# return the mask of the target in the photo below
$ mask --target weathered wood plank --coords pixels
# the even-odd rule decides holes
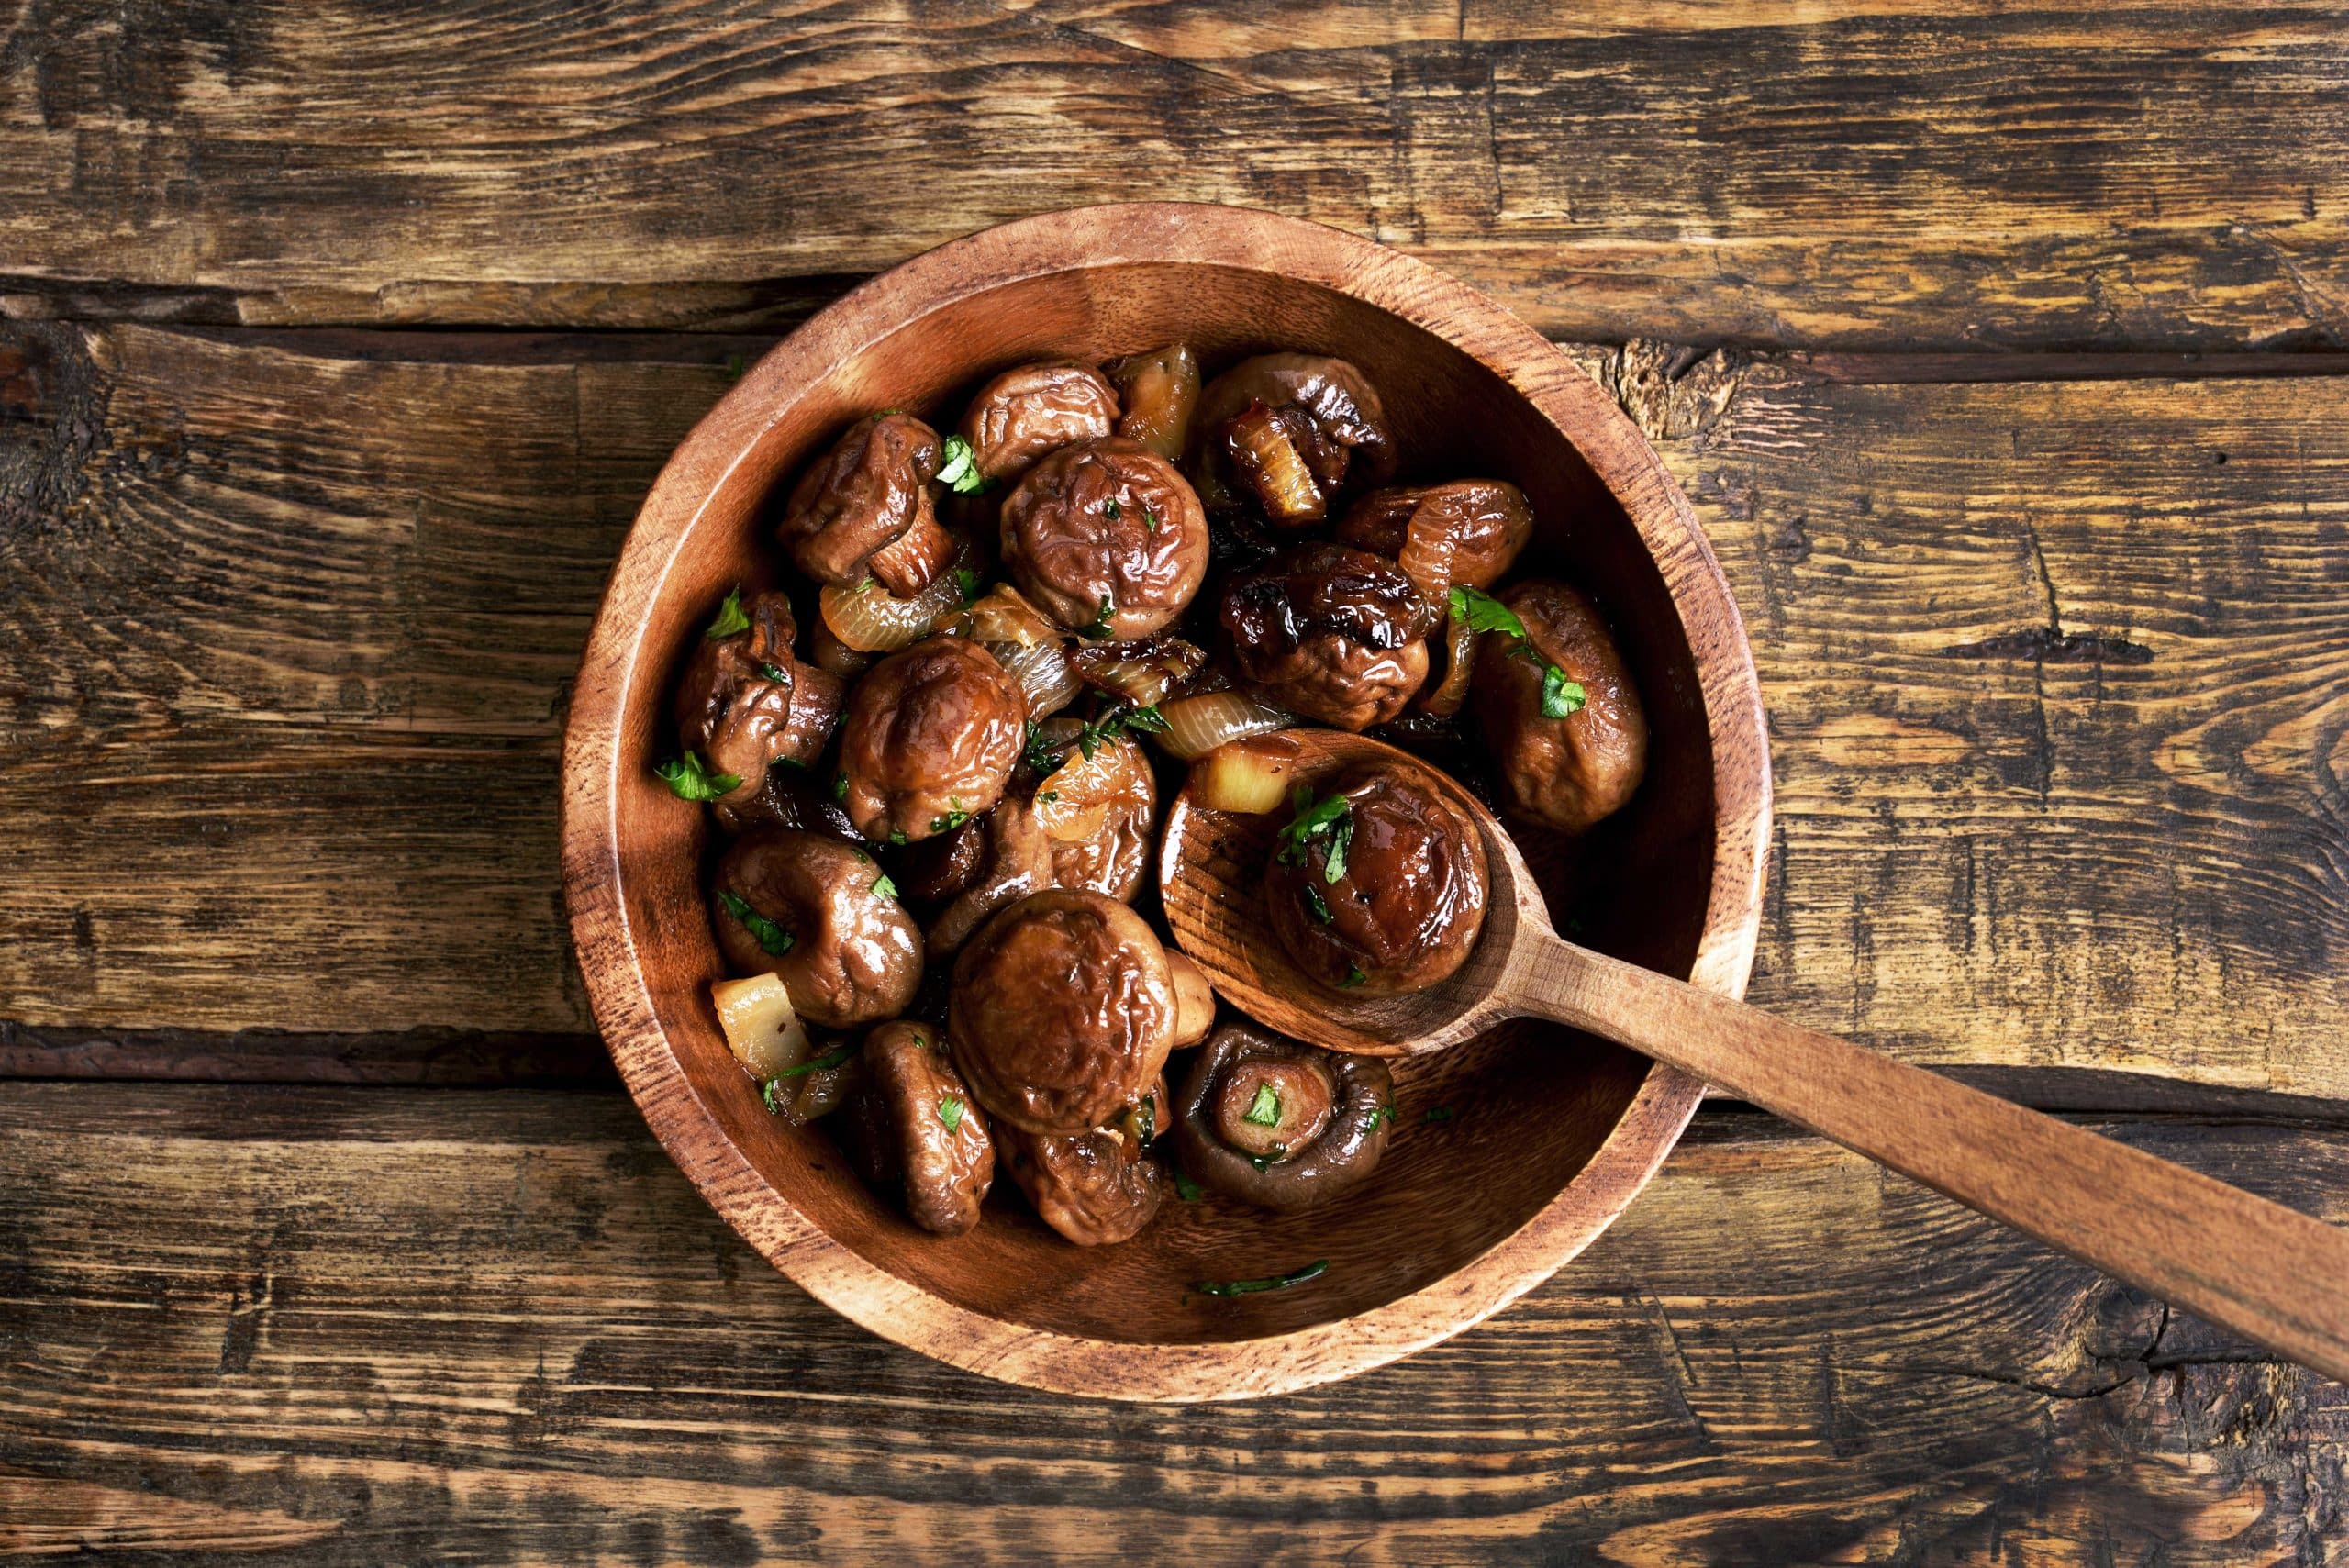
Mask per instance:
[[[1082,1405],[984,1384],[873,1340],[788,1286],[707,1214],[618,1095],[0,1085],[0,1552],[132,1543],[225,1561],[239,1529],[313,1562],[749,1562],[758,1549],[808,1561],[1705,1563],[1732,1562],[2322,1562],[2340,1529],[2349,1399],[2340,1387],[2268,1362],[1850,1156],[1746,1115],[1709,1114],[1651,1189],[1581,1262],[1492,1323],[1400,1365],[1312,1395],[1236,1407],[1163,1410]],[[2129,1140],[2340,1218],[2349,1218],[2349,1138],[2283,1129],[2160,1124],[2121,1128]]]
[[[150,1073],[173,1052],[250,1054],[206,1032],[281,1031],[308,1041],[430,1031],[585,1034],[556,894],[553,788],[563,686],[626,517],[663,455],[757,339],[235,332],[16,327],[0,344],[0,719],[8,744],[0,781],[0,1017],[99,1051],[106,1031],[131,1030],[125,1069]],[[1738,366],[1638,349],[1583,356],[1653,428],[1714,536],[1753,630],[1776,739],[1781,830],[1755,999],[1931,1062],[2072,1076],[2063,1104],[2145,1104],[2122,1091],[2077,1092],[2077,1075],[2116,1070],[2264,1095],[2348,1094],[2349,828],[2338,756],[2349,697],[2349,378],[1950,385],[1875,384],[1853,363],[1833,382],[1773,362]],[[331,1077],[361,1075],[348,1052],[320,1044]]]
[[[2349,39],[2327,7],[2141,3],[2094,9],[1861,0],[1847,4],[1560,7],[1521,0],[1198,7],[1083,0],[1019,6],[850,5],[757,13],[700,0],[627,0],[584,21],[566,5],[411,6],[393,25],[366,6],[0,2],[0,313],[109,313],[209,321],[690,326],[789,320],[848,280],[973,228],[1045,207],[1144,195],[1270,206],[1397,242],[1492,289],[1552,333],[1611,342],[1640,336],[1773,346],[2236,346],[2349,342],[2349,179],[2338,109]]]

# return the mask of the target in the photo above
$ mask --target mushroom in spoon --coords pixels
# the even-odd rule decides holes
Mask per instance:
[[[1616,1041],[1795,1121],[2100,1269],[2338,1379],[2349,1379],[2349,1233],[2191,1171],[1865,1049],[1558,938],[1527,864],[1492,815],[1465,788],[1396,749],[1354,734],[1296,731],[1295,776],[1319,794],[1335,779],[1375,763],[1407,773],[1466,816],[1483,836],[1491,884],[1481,937],[1457,973],[1424,989],[1385,996],[1340,993],[1307,979],[1287,959],[1269,923],[1261,879],[1281,819],[1206,810],[1182,791],[1168,813],[1160,866],[1164,910],[1178,942],[1228,1002],[1269,1027],[1340,1052],[1396,1055],[1442,1051],[1515,1016],[1548,1018]]]

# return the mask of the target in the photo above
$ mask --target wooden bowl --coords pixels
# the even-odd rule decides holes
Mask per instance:
[[[655,482],[616,565],[573,695],[564,761],[563,862],[573,935],[596,1017],[625,1080],[665,1148],[720,1214],[786,1275],[861,1325],[935,1358],[997,1378],[1069,1393],[1172,1402],[1297,1390],[1386,1362],[1476,1323],[1554,1272],[1601,1231],[1658,1168],[1701,1098],[1698,1083],[1618,1049],[1545,1026],[1513,1026],[1453,1051],[1397,1063],[1401,1124],[1373,1183],[1324,1213],[1275,1217],[1217,1199],[1167,1203],[1156,1223],[1127,1244],[1080,1250],[1048,1233],[1001,1176],[981,1227],[954,1240],[922,1234],[849,1173],[829,1140],[772,1118],[722,1042],[705,990],[722,972],[702,901],[707,812],[671,797],[650,766],[675,748],[666,705],[674,670],[729,584],[773,576],[761,505],[846,422],[878,407],[944,411],[997,369],[1045,355],[1106,358],[1187,339],[1210,362],[1275,347],[1337,353],[1360,363],[1386,396],[1409,474],[1506,476],[1526,490],[1541,525],[1527,564],[1571,577],[1606,606],[1638,679],[1654,732],[1647,782],[1633,804],[1544,879],[1557,920],[1579,940],[1733,995],[1742,991],[1755,944],[1769,808],[1767,752],[1756,680],[1737,609],[1688,506],[1645,440],[1608,395],[1532,330],[1473,290],[1397,253],[1336,230],[1264,213],[1208,206],[1141,204],[1061,211],[993,228],[919,256],[829,306],[761,361],[694,430]],[[1202,1296],[1197,1283],[1275,1275],[1325,1259],[1327,1272],[1297,1288],[1230,1297]]]

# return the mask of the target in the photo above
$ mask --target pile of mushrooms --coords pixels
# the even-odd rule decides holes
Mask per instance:
[[[707,911],[727,977],[710,987],[722,1033],[780,1123],[835,1132],[860,1174],[922,1230],[958,1235],[983,1222],[998,1168],[1046,1228],[1082,1246],[1128,1241],[1175,1195],[1293,1211],[1337,1200],[1370,1184],[1397,1122],[1396,1086],[1383,1062],[1319,1051],[1223,1011],[1200,970],[1168,943],[1151,884],[1163,804],[1179,787],[1199,809],[1271,814],[1278,828],[1263,878],[1268,926],[1295,973],[1337,995],[1396,995],[1445,982],[1469,960],[1489,886],[1483,843],[1462,813],[1409,773],[1374,767],[1293,794],[1279,732],[1305,724],[1373,732],[1466,769],[1520,826],[1580,834],[1634,798],[1645,767],[1646,728],[1637,687],[1596,604],[1563,581],[1510,577],[1535,530],[1526,494],[1497,477],[1395,483],[1405,458],[1373,380],[1346,359],[1298,352],[1245,358],[1208,381],[1191,347],[1174,343],[1099,365],[1062,358],[1006,366],[947,425],[896,407],[855,419],[772,503],[777,579],[729,591],[682,655],[673,709],[676,751],[654,770],[676,796],[709,805],[725,841],[709,864]]]

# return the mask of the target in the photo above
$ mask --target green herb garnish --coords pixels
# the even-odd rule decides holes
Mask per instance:
[[[1397,1119],[1397,1108],[1391,1102],[1376,1106],[1371,1114],[1368,1125],[1369,1130],[1375,1130],[1383,1124],[1391,1124]]]
[[[1347,855],[1353,828],[1350,813],[1339,820],[1331,829],[1330,846],[1325,854],[1324,881],[1334,885],[1346,875]]]
[[[938,1118],[950,1134],[957,1132],[965,1113],[963,1099],[953,1095],[945,1095],[938,1103],[936,1108]]]
[[[1586,704],[1586,695],[1584,687],[1578,683],[1567,679],[1561,668],[1554,664],[1546,664],[1543,673],[1540,709],[1544,717],[1564,718],[1580,710]]]
[[[1099,746],[1134,731],[1163,734],[1169,728],[1166,719],[1155,706],[1122,706],[1083,727],[1078,733],[1075,742],[1082,755],[1089,762]]]
[[[1174,1170],[1174,1177],[1178,1198],[1185,1203],[1197,1202],[1204,1195],[1204,1189],[1178,1167]]]
[[[836,803],[844,802],[849,790],[849,778],[843,770],[836,775],[833,793]]]
[[[1193,1287],[1200,1294],[1211,1296],[1227,1297],[1285,1289],[1311,1281],[1324,1273],[1329,1266],[1328,1260],[1319,1260],[1290,1273],[1265,1278],[1221,1282],[1200,1282]]]
[[[906,845],[910,841],[902,828],[893,828],[889,835],[887,840],[891,845],[901,847]]]
[[[1076,632],[1079,637],[1093,640],[1105,640],[1110,638],[1115,610],[1112,599],[1105,594],[1100,600],[1098,612],[1095,622]]]
[[[1450,613],[1465,620],[1472,630],[1478,632],[1501,632],[1521,640],[1526,638],[1526,629],[1520,617],[1506,605],[1492,595],[1464,584],[1453,584],[1449,595]]]
[[[1284,1144],[1275,1144],[1264,1154],[1249,1156],[1251,1164],[1260,1173],[1266,1171],[1274,1163],[1285,1159],[1288,1152]]]
[[[876,878],[870,890],[879,897],[895,900],[899,896],[897,889],[892,879],[885,873]]]
[[[956,495],[983,495],[993,483],[979,472],[973,446],[959,435],[949,435],[942,439],[941,450],[941,463],[935,475],[936,479],[948,484]]]
[[[1278,1126],[1281,1117],[1281,1098],[1270,1083],[1260,1083],[1252,1102],[1243,1116],[1243,1120],[1251,1124],[1266,1128]]]
[[[1320,890],[1308,881],[1304,889],[1308,906],[1316,920],[1326,925],[1333,922],[1334,915]]]
[[[1156,513],[1145,503],[1142,508],[1143,517],[1147,530],[1154,533],[1160,528],[1160,520]]]
[[[786,685],[792,684],[790,674],[780,667],[771,662],[763,661],[758,663],[757,667],[763,678],[772,684]]]
[[[1465,620],[1473,631],[1503,633],[1517,641],[1516,654],[1541,667],[1543,675],[1539,707],[1542,717],[1556,719],[1567,717],[1584,706],[1587,697],[1582,685],[1567,678],[1562,668],[1544,660],[1532,645],[1521,618],[1500,600],[1466,585],[1455,585],[1450,590],[1449,606],[1452,615]]]
[[[750,621],[740,604],[740,594],[739,585],[729,593],[706,634],[707,640],[718,640],[750,629]]]
[[[1285,845],[1277,855],[1282,863],[1301,864],[1305,860],[1308,840],[1318,835],[1333,831],[1337,823],[1350,813],[1350,803],[1343,794],[1335,794],[1315,802],[1308,787],[1299,784],[1291,795],[1294,813],[1289,823],[1279,830],[1278,836]]]
[[[1367,976],[1364,971],[1357,964],[1350,962],[1347,977],[1341,983],[1341,989],[1357,987],[1365,983]]]
[[[979,573],[974,569],[966,567],[957,567],[952,571],[961,599],[966,605],[974,601],[977,595],[981,581]]]
[[[794,935],[775,922],[761,914],[743,897],[731,890],[721,889],[718,896],[728,912],[751,934],[763,951],[770,955],[779,956],[791,951],[796,942]]]
[[[1449,1121],[1454,1118],[1456,1113],[1453,1108],[1448,1106],[1439,1106],[1431,1108],[1424,1113],[1422,1118],[1423,1125]]]
[[[1047,775],[1056,770],[1063,749],[1053,746],[1047,738],[1040,723],[1030,719],[1026,726],[1022,762],[1032,771],[1041,775]]]
[[[781,1070],[770,1083],[770,1087],[785,1079],[793,1078],[821,1071],[828,1071],[841,1065],[854,1053],[856,1047],[852,1044],[841,1046],[820,1057],[813,1058],[797,1065]]]
[[[1122,515],[1120,505],[1114,496],[1105,501],[1102,510],[1105,517],[1111,521],[1119,520]]]
[[[656,764],[654,771],[678,798],[689,801],[711,801],[738,788],[742,781],[736,774],[709,772],[696,752],[689,750],[682,757]]]
[[[1041,794],[1038,798],[1041,802],[1048,804],[1056,803],[1060,797],[1058,791],[1047,791]]]

